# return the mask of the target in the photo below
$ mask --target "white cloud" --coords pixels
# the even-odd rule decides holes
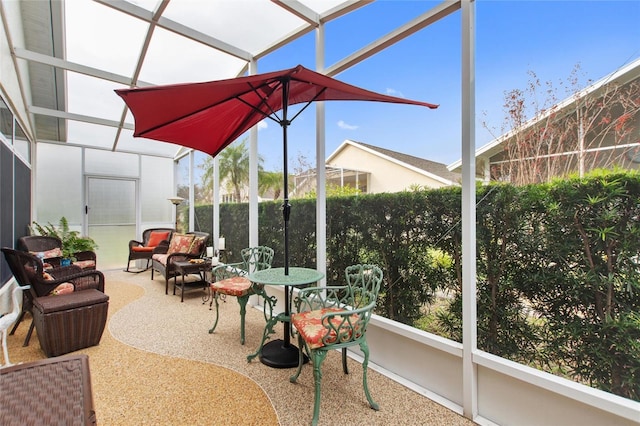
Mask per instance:
[[[268,128],[268,122],[267,124],[266,120],[262,120],[257,124],[258,128],[258,130],[260,130]]]
[[[337,124],[341,129],[350,130],[354,130],[358,129],[359,126],[355,125],[352,125],[348,124],[342,120],[339,120]]]
[[[387,88],[386,90],[386,94],[392,96],[400,97],[404,98],[405,97],[403,93],[392,88]]]

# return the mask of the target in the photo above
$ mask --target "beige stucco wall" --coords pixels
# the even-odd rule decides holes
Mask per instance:
[[[353,169],[370,173],[370,178],[368,184],[368,193],[397,192],[410,189],[411,185],[419,185],[430,188],[439,188],[447,185],[425,175],[351,145],[345,145],[345,147],[333,158],[328,166],[339,167],[347,169]]]

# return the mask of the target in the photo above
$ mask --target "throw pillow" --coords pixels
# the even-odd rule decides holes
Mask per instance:
[[[55,296],[56,295],[69,294],[74,292],[74,288],[75,288],[73,284],[69,282],[67,282],[59,285],[53,290],[48,294]]]
[[[38,256],[41,252],[42,254],[42,258],[45,259],[60,257],[62,257],[62,249],[57,247],[52,249],[40,252],[29,251],[31,252],[29,253]]]
[[[158,231],[152,231],[150,235],[149,241],[147,245],[147,247],[154,247],[158,246],[161,242],[168,239],[169,237],[170,231],[164,231],[166,232]]]
[[[61,284],[60,284],[49,293],[49,295],[59,295],[73,293],[75,289],[74,283],[66,282]],[[50,274],[46,272],[43,272],[43,279],[46,281],[52,281],[56,279]]]
[[[173,234],[166,254],[181,253],[188,253],[192,242],[193,242],[194,236],[193,234]]]
[[[204,237],[195,237],[193,240],[189,249],[189,254],[193,254],[196,255],[200,254],[204,245],[205,244],[208,237],[202,236]]]

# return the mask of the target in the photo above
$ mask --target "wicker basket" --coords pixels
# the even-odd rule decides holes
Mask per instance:
[[[16,365],[0,369],[0,425],[97,425],[93,401],[88,356],[80,353],[80,355],[69,355]]]

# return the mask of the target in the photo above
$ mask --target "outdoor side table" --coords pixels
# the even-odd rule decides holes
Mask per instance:
[[[176,270],[181,276],[181,284],[178,286],[177,275],[174,278],[174,285],[173,294],[176,295],[176,287],[179,287],[181,292],[181,302],[184,302],[184,293],[188,285],[196,289],[200,288],[207,292],[209,288],[209,283],[206,276],[207,272],[211,270],[211,259],[202,259],[202,262],[180,261],[173,262]],[[189,275],[196,275],[200,278],[197,281],[185,282],[185,276]],[[208,297],[208,293],[207,295],[204,297]]]
[[[256,352],[246,357],[249,362],[259,354],[261,363],[276,368],[292,368],[298,366],[299,358],[298,348],[290,343],[291,327],[290,321],[291,303],[290,293],[294,287],[315,283],[323,278],[324,274],[314,269],[297,267],[289,267],[288,275],[285,275],[285,268],[274,268],[257,271],[249,275],[249,279],[254,285],[255,292],[265,299],[265,317],[267,321],[265,327],[262,340]],[[277,300],[274,296],[268,296],[264,290],[266,285],[277,286],[285,286],[285,312],[274,316],[273,309]],[[283,322],[284,330],[284,340],[278,339],[265,343],[269,336],[274,333],[273,329],[277,322]],[[266,318],[267,308],[269,304],[269,318]]]

